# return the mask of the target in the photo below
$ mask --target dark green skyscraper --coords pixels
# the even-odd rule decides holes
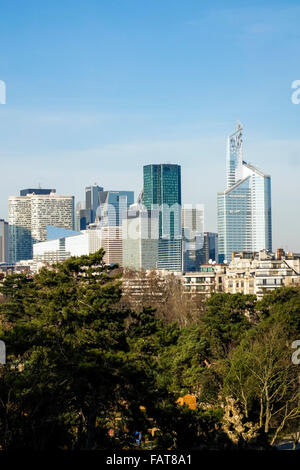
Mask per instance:
[[[181,166],[174,164],[157,164],[155,165],[148,165],[144,166],[144,188],[143,201],[145,206],[148,210],[155,209],[159,209],[159,232],[158,255],[158,269],[165,269],[175,271],[182,271],[182,240],[181,217]]]

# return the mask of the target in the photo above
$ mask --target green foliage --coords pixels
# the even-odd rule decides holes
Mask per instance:
[[[255,296],[239,294],[217,294],[211,295],[211,297],[207,302],[207,310],[203,320],[205,327],[205,334],[210,340],[212,354],[217,357],[226,356],[231,348],[237,345],[245,332],[252,327],[251,321],[247,318],[252,316],[255,308],[255,304],[256,300]]]
[[[184,451],[210,449],[229,449],[234,447],[224,432],[221,427],[221,422],[223,414],[223,410],[219,408],[203,410],[202,408],[197,408],[196,410],[192,410],[185,406],[183,407],[179,406],[175,409],[172,407],[165,409],[163,415],[164,419],[160,423],[160,431],[156,438],[156,444],[158,448],[162,450],[169,449],[173,450],[175,449]]]
[[[71,448],[96,448],[96,417],[104,417],[100,426],[105,427],[105,417],[119,409],[134,396],[134,371],[129,361],[124,324],[127,313],[115,308],[121,296],[120,282],[102,261],[103,255],[101,250],[90,257],[72,258],[50,270],[43,269],[31,282],[23,278],[5,278],[2,290],[8,300],[0,309],[2,324],[0,336],[7,346],[8,364],[3,375],[1,392],[2,404],[1,410],[6,419],[16,421],[21,409],[24,423],[19,441],[16,428],[2,435],[4,448],[14,448],[23,445],[27,448],[42,449],[54,444],[49,436],[61,435],[61,430],[65,428],[65,418],[74,423],[76,435],[69,430],[67,442]],[[18,401],[18,406],[11,407],[12,396]]]
[[[215,294],[207,301],[204,315],[201,303],[201,315],[194,314],[193,323],[186,325],[183,317],[179,311],[180,326],[169,318],[167,322],[158,319],[154,308],[144,306],[138,311],[132,311],[121,302],[122,288],[120,273],[103,263],[103,250],[92,255],[69,259],[48,269],[43,269],[36,276],[12,275],[1,280],[0,291],[5,300],[0,305],[0,339],[5,341],[7,349],[7,366],[0,366],[0,447],[7,450],[26,449],[42,450],[51,449],[128,449],[134,446],[133,433],[140,430],[150,438],[149,428],[157,428],[152,444],[159,449],[195,449],[234,448],[235,444],[224,427],[224,413],[227,397],[232,398],[248,421],[252,433],[262,435],[261,442],[274,442],[287,430],[294,432],[300,416],[297,368],[291,364],[291,341],[298,338],[300,330],[300,290],[296,288],[281,288],[257,303],[254,296]],[[176,404],[177,398],[187,393],[197,396],[198,405],[195,411]],[[244,430],[236,429],[236,435],[242,435]],[[257,312],[260,320],[257,324]]]
[[[179,396],[185,393],[198,393],[203,372],[206,368],[205,361],[209,356],[209,344],[203,334],[203,326],[191,326],[180,330],[177,341],[165,349],[160,358],[160,368],[159,379],[162,384]]]
[[[272,292],[268,295],[264,296],[262,300],[257,303],[257,308],[264,323],[262,324],[273,323],[281,324],[282,333],[294,339],[300,332],[300,287],[283,287]]]
[[[259,325],[243,339],[240,345],[234,352],[230,358],[228,373],[225,375],[223,392],[225,396],[235,397],[241,405],[246,418],[255,423],[270,437],[272,443],[293,422],[295,427],[299,421],[300,413],[299,367],[292,363],[290,343],[285,335],[281,324],[267,322]]]

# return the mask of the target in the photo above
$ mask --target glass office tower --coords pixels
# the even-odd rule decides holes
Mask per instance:
[[[85,188],[85,193],[86,209],[89,209],[91,212],[91,222],[92,224],[95,220],[97,213],[97,209],[99,208],[100,204],[100,194],[103,190],[103,187],[98,186],[96,183],[93,185]]]
[[[158,257],[157,268],[173,271],[182,271],[182,239],[181,216],[181,166],[174,164],[158,164],[156,165],[147,165],[143,167],[144,177],[143,202],[148,210],[154,209],[159,211],[159,226]]]
[[[85,188],[85,202],[83,206],[78,208],[78,222],[77,230],[85,230],[89,224],[94,223],[97,215],[99,215],[100,211],[100,193],[103,192],[103,187],[98,186],[96,183],[92,185]]]
[[[271,177],[255,167],[245,162],[242,157],[242,127],[239,123],[236,132],[229,137],[228,141],[227,164],[227,189],[223,192],[218,194],[218,228],[219,262],[231,261],[232,253],[244,251],[256,252],[263,249],[272,250],[271,196]]]
[[[123,218],[126,218],[126,213],[129,206],[133,204],[134,200],[134,191],[102,191],[99,196],[100,200],[100,211],[97,211],[97,216],[99,217],[101,226],[122,226]]]

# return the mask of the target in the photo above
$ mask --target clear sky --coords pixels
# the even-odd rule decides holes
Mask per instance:
[[[300,78],[300,0],[262,1],[150,0],[64,0],[40,1],[0,0],[0,79],[6,82],[7,90],[6,105],[0,105],[0,150],[1,162],[0,217],[7,218],[7,197],[18,193],[21,188],[40,186],[55,188],[59,194],[74,194],[78,200],[83,199],[85,186],[96,182],[106,189],[135,190],[136,196],[142,186],[142,165],[150,163],[178,163],[182,165],[183,202],[205,204],[205,230],[216,231],[216,192],[225,189],[225,163],[226,137],[233,131],[238,119],[244,124],[244,159],[272,175],[273,245],[300,251],[299,183],[300,169],[300,105],[292,104],[292,82]]]

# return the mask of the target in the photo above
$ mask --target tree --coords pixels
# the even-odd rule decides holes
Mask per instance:
[[[276,323],[281,325],[282,333],[287,336],[292,340],[298,338],[300,330],[300,287],[283,287],[273,291],[269,294],[264,296],[262,300],[257,303],[256,307],[260,315],[261,319],[264,323]]]
[[[231,397],[226,396],[224,407],[225,411],[223,419],[223,424],[222,428],[227,435],[230,439],[237,447],[242,449],[252,447],[257,448],[259,445],[260,429],[258,424],[254,424],[246,420],[239,408],[237,401]]]
[[[270,437],[272,446],[278,437],[293,423],[297,426],[299,421],[300,409],[299,371],[291,360],[291,353],[289,341],[282,333],[282,328],[280,324],[268,324],[261,324],[246,338],[242,342],[232,356],[228,373],[224,381],[224,396],[231,396],[241,404],[244,414]]]
[[[70,448],[100,448],[99,434],[102,440],[109,418],[119,412],[126,414],[126,403],[131,402],[133,407],[139,408],[136,402],[135,368],[130,364],[125,331],[125,319],[129,313],[117,307],[121,294],[121,283],[111,268],[103,264],[103,250],[92,255],[72,258],[49,269],[44,269],[32,279],[21,276],[6,277],[1,290],[7,301],[0,306],[1,324],[0,336],[7,346],[7,365],[1,376],[1,411],[3,425],[0,436],[2,447],[7,449],[22,447],[40,449],[64,445]]]
[[[163,275],[154,271],[147,272],[142,270],[133,270],[127,269],[122,272],[123,289],[122,302],[127,308],[136,311],[141,311],[143,307],[150,307],[155,309],[155,316],[165,324],[176,323],[182,328],[186,327],[192,324],[197,324],[204,313],[204,301],[201,295],[193,296],[185,291],[183,284],[181,279],[172,273],[164,274]]]
[[[235,347],[247,330],[251,329],[252,323],[250,320],[254,315],[256,297],[251,295],[235,294],[226,294],[214,293],[206,303],[206,311],[202,321],[205,326],[205,334],[209,341],[211,346],[211,351],[215,358],[221,358],[226,357],[232,347]]]
[[[210,353],[209,344],[205,336],[201,324],[180,329],[176,338],[176,342],[172,344],[162,352],[160,360],[160,372],[159,379],[167,388],[178,396],[186,393],[190,393],[199,397],[202,389],[202,383],[203,373],[209,364],[207,360]]]
[[[158,448],[187,449],[250,447],[267,447],[266,438],[273,444],[286,433],[294,434],[296,442],[300,416],[299,370],[291,360],[291,344],[299,332],[299,288],[282,289],[257,303],[254,296],[215,294],[207,301],[204,314],[202,308],[191,316],[184,302],[189,297],[180,291],[176,302],[177,279],[173,276],[162,286],[170,286],[171,294],[166,291],[165,305],[159,300],[159,286],[155,279],[145,294],[145,305],[139,301],[132,310],[122,297],[122,272],[104,264],[102,250],[91,255],[70,259],[42,271],[36,276],[16,275],[7,276],[0,285],[0,339],[5,341],[7,349],[7,365],[0,368],[0,446],[4,449],[129,449],[135,446],[133,435],[138,431],[150,436],[149,429],[155,428],[157,433],[154,443]],[[176,405],[177,398],[188,392],[197,397],[197,408],[192,410]],[[160,312],[151,306],[151,298]],[[257,311],[261,319],[257,323]]]
[[[132,311],[120,304],[121,294],[120,273],[103,263],[103,250],[92,255],[69,259],[48,269],[41,270],[39,274],[31,278],[24,276],[8,276],[3,282],[1,289],[6,301],[0,306],[1,329],[0,338],[5,341],[7,348],[7,365],[2,367],[0,381],[0,444],[3,449],[84,449],[131,448],[134,444],[132,437],[135,431],[145,431],[154,426],[164,431],[164,435],[179,433],[183,417],[176,404],[176,395],[164,385],[161,358],[164,352],[177,343],[179,327],[174,322],[166,325],[156,318],[154,308],[144,308],[140,311]],[[207,420],[206,429],[215,420]],[[183,438],[176,437],[175,447]],[[174,420],[169,419],[170,414],[174,416]]]
[[[157,435],[156,440],[157,448],[163,450],[167,449],[170,450],[214,450],[229,449],[235,447],[222,428],[222,423],[223,411],[221,408],[213,409],[204,409],[199,407],[194,410],[189,409],[185,406],[177,406],[177,409],[172,406],[164,410],[163,419],[160,424],[160,430]]]

